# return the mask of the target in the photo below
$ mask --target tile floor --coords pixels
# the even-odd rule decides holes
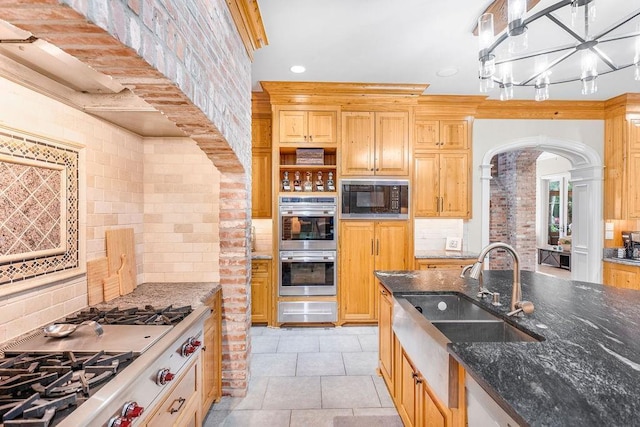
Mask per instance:
[[[205,427],[224,426],[317,427],[381,426],[390,427],[402,425],[383,380],[376,373],[378,354],[378,329],[374,325],[336,328],[281,328],[251,327],[252,352],[250,366],[251,378],[247,395],[243,398],[223,397],[208,413],[204,423]]]

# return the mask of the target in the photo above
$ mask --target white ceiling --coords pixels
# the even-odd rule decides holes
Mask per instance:
[[[478,17],[493,0],[259,0],[259,5],[269,44],[256,52],[252,70],[252,90],[262,90],[258,81],[299,81],[397,83],[422,83],[430,85],[425,94],[457,94],[478,95],[477,60],[478,51],[477,38],[471,34]],[[640,82],[633,80],[633,66],[626,69],[598,77],[598,93],[590,96],[581,96],[579,82],[550,85],[550,100],[603,100],[628,92],[640,92]],[[597,5],[597,24],[601,28],[640,8],[640,0],[598,0]],[[530,28],[530,46],[539,46],[541,37],[558,37],[543,28]],[[533,89],[516,87],[515,99],[533,99]],[[633,44],[625,43],[616,49],[620,57],[633,56]],[[459,73],[451,77],[438,77],[437,71],[455,66]],[[308,71],[302,74],[294,74],[288,69],[293,65],[304,65]],[[530,13],[543,9],[554,3],[554,0],[542,0]],[[633,31],[640,21],[637,17],[626,26]],[[494,89],[489,98],[498,98],[498,90]]]

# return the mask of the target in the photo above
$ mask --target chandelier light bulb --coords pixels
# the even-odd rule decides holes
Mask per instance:
[[[495,56],[489,50],[493,43],[495,38],[494,29],[493,15],[489,13],[481,15],[478,19],[478,23],[479,63],[479,74],[481,78],[487,78],[492,76],[495,72]]]
[[[581,69],[582,95],[590,95],[597,92],[597,85],[596,80],[598,75],[597,68],[597,56],[591,51],[587,49],[582,51],[581,64]]]
[[[487,93],[490,91],[494,89],[495,85],[494,81],[492,77],[485,78],[481,77],[479,77],[479,89],[480,93]]]
[[[500,99],[501,101],[505,101],[513,99],[513,86],[512,82],[507,84],[500,84]]]

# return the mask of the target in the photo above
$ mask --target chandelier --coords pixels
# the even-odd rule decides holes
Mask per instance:
[[[637,0],[614,1],[610,0],[602,1],[596,13],[596,0],[562,0],[526,17],[528,0],[507,0],[508,27],[496,36],[494,32],[494,16],[489,12],[478,17],[480,92],[489,92],[497,86],[500,90],[500,100],[512,100],[514,86],[533,87],[536,101],[543,101],[549,98],[550,86],[570,82],[580,82],[582,95],[596,94],[598,76],[635,66],[635,80],[640,81],[640,11]]]

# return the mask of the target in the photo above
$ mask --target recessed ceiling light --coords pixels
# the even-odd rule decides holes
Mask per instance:
[[[296,73],[303,73],[307,70],[306,69],[304,66],[300,65],[295,65],[290,68],[290,70],[291,72]]]
[[[457,67],[446,67],[441,69],[436,72],[437,76],[442,77],[449,77],[453,76],[457,74],[459,70]]]

